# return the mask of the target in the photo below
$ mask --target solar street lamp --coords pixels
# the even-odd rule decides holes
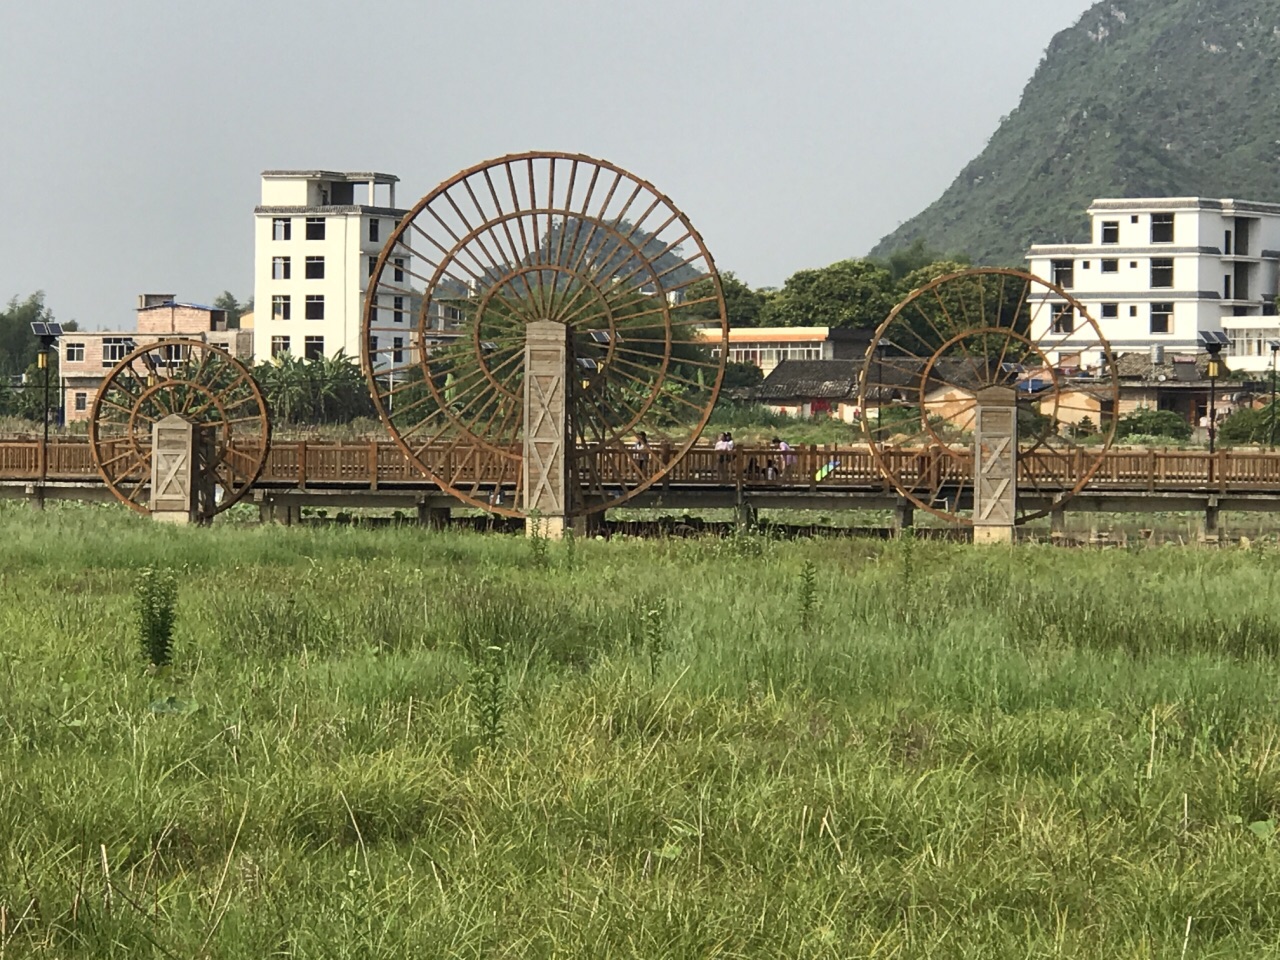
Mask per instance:
[[[47,449],[48,445],[50,398],[50,367],[49,356],[63,332],[59,322],[31,322],[32,333],[40,340],[40,350],[38,354],[38,366],[43,372],[43,428],[41,454],[41,485],[47,479],[48,461]]]
[[[1220,356],[1221,350],[1229,342],[1226,333],[1219,331],[1199,331],[1199,339],[1209,356],[1207,372],[1210,383],[1208,435],[1209,449],[1211,456],[1215,451],[1216,425],[1216,381],[1223,371],[1223,365]]]

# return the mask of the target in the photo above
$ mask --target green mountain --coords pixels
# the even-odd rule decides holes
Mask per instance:
[[[1005,118],[986,146],[935,203],[880,241],[870,255],[881,258],[920,239],[929,249],[962,252],[979,264],[1021,264],[1030,244],[1087,241],[1086,207],[1098,197],[1201,196],[1280,202],[1280,5],[1273,0],[1103,0],[1054,38],[1015,111]]]

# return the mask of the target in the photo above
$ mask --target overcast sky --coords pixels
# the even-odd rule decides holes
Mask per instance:
[[[252,292],[252,216],[263,168],[377,169],[402,178],[397,199],[405,207],[456,171],[493,156],[532,149],[573,150],[610,160],[653,182],[689,215],[721,267],[754,286],[779,285],[795,270],[864,254],[879,238],[937,198],[1013,107],[1053,34],[1077,22],[1090,0],[596,0],[380,0],[372,5],[339,0],[0,0],[0,127],[4,143],[0,198],[0,300],[43,289],[56,316],[91,327],[131,328],[135,296],[147,290],[207,302],[225,288],[246,299]]]

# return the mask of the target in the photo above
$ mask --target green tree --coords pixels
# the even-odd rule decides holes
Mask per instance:
[[[1236,411],[1224,419],[1218,428],[1216,436],[1220,442],[1230,445],[1240,445],[1257,443],[1264,444],[1270,442],[1272,418],[1270,405],[1260,409],[1243,408]],[[1276,436],[1280,436],[1279,428]]]
[[[238,301],[235,295],[228,290],[224,290],[213,302],[212,306],[226,312],[229,329],[239,329],[240,316],[253,310],[253,297],[242,303]]]
[[[754,364],[742,362],[735,362],[731,361],[726,364],[724,377],[722,383],[722,389],[728,390],[753,387],[763,381],[764,375],[760,368]]]
[[[720,274],[728,324],[732,328],[759,326],[765,298],[761,292],[753,290],[731,271],[725,271]],[[717,304],[712,301],[701,303],[697,301],[714,296],[713,286],[709,277],[693,282],[686,290],[684,297],[685,302],[693,304],[684,311],[689,315],[711,319],[717,317]]]
[[[956,255],[944,256],[927,247],[923,238],[917,238],[910,246],[894,251],[882,260],[876,259],[872,261],[888,270],[894,283],[902,287],[902,282],[907,276],[929,268],[935,264],[948,263],[955,264],[958,268],[969,263],[968,258]],[[908,291],[915,287],[906,287]]]
[[[1172,411],[1141,408],[1121,417],[1117,423],[1116,436],[1121,439],[1133,436],[1147,436],[1164,437],[1176,440],[1189,440],[1192,433],[1192,427],[1182,416]]]
[[[882,322],[894,306],[894,286],[889,269],[865,260],[844,260],[819,269],[801,270],[792,275],[776,295],[767,300],[761,316],[761,324],[785,326],[872,327]]]
[[[31,333],[31,324],[35,322],[49,322],[54,319],[52,313],[45,305],[43,291],[37,291],[21,302],[15,297],[10,300],[5,310],[0,311],[0,375],[13,376],[24,372],[28,366],[36,362],[41,342]],[[76,330],[76,325],[72,322],[64,325],[66,330]]]

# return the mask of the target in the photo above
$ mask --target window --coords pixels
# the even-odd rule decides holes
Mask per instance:
[[[273,240],[280,241],[287,241],[291,239],[291,224],[292,222],[290,218],[273,218],[272,225],[272,231]]]
[[[1174,214],[1153,214],[1151,218],[1151,243],[1172,243],[1174,239]]]
[[[378,218],[370,218],[369,223],[368,238],[370,242],[379,242],[380,222]]]
[[[1129,221],[1133,224],[1139,223],[1139,217],[1136,215],[1132,215]]]
[[[308,360],[313,360],[322,359],[324,355],[324,336],[306,336],[304,339],[304,358]]]
[[[307,295],[305,302],[305,318],[308,320],[323,320],[325,313],[324,295]]]
[[[1069,289],[1073,287],[1074,264],[1072,260],[1055,260],[1051,262],[1052,276],[1053,283],[1065,289]]]
[[[273,320],[291,320],[291,299],[290,295],[272,295],[272,313],[271,315]]]
[[[379,342],[377,336],[370,336],[368,339],[368,351],[371,358],[377,355]]]
[[[1119,272],[1118,260],[1111,259],[1113,260],[1101,260],[1101,272],[1105,274],[1113,274]]]
[[[1101,315],[1103,319],[1118,319],[1118,304],[1114,303],[1103,303],[1101,306]]]
[[[286,256],[273,257],[272,264],[272,279],[277,280],[286,280],[291,278],[291,258]]]
[[[85,354],[85,345],[81,342],[68,342],[65,346],[65,362],[83,362]]]
[[[1224,234],[1223,255],[1233,255],[1233,235],[1231,230],[1226,230]]]
[[[116,337],[108,337],[103,339],[102,348],[102,366],[110,367],[123,360],[129,350],[131,342],[128,338]]]
[[[397,282],[402,282],[404,278],[405,259],[402,257],[394,258],[394,280]]]
[[[1223,300],[1232,300],[1232,275],[1224,275],[1223,292]]]
[[[74,409],[77,411],[85,411],[87,408],[87,393],[83,392],[76,392],[74,395]]]
[[[1170,332],[1173,307],[1172,303],[1153,303],[1151,307],[1150,330],[1151,334],[1166,334]]]
[[[393,363],[401,363],[403,359],[403,337],[395,337],[393,340]]]
[[[1129,308],[1129,317],[1136,317],[1138,313],[1137,306],[1132,304]]]
[[[405,321],[404,312],[404,297],[400,296],[393,297],[393,322],[400,323]]]
[[[1138,269],[1138,261],[1129,261],[1129,269]]]
[[[371,277],[376,273],[377,257],[372,255],[367,258],[368,275]]]
[[[187,357],[189,353],[189,349],[185,345],[168,343],[163,345],[161,352],[163,365],[172,366],[181,364]]]
[[[380,317],[379,302],[377,297],[374,297],[369,312],[371,325],[378,325]]]
[[[1119,221],[1106,221],[1101,224],[1101,244],[1119,244]]]
[[[1171,288],[1173,284],[1173,259],[1151,259],[1151,288]]]
[[[325,240],[325,219],[321,217],[310,217],[306,219],[306,240]]]
[[[271,356],[274,358],[290,353],[290,336],[273,336],[271,339]]]
[[[323,256],[307,256],[305,263],[305,277],[308,279],[323,279],[325,275],[325,261]]]
[[[1054,304],[1053,309],[1052,330],[1053,334],[1070,334],[1074,332],[1074,312],[1069,304]]]

